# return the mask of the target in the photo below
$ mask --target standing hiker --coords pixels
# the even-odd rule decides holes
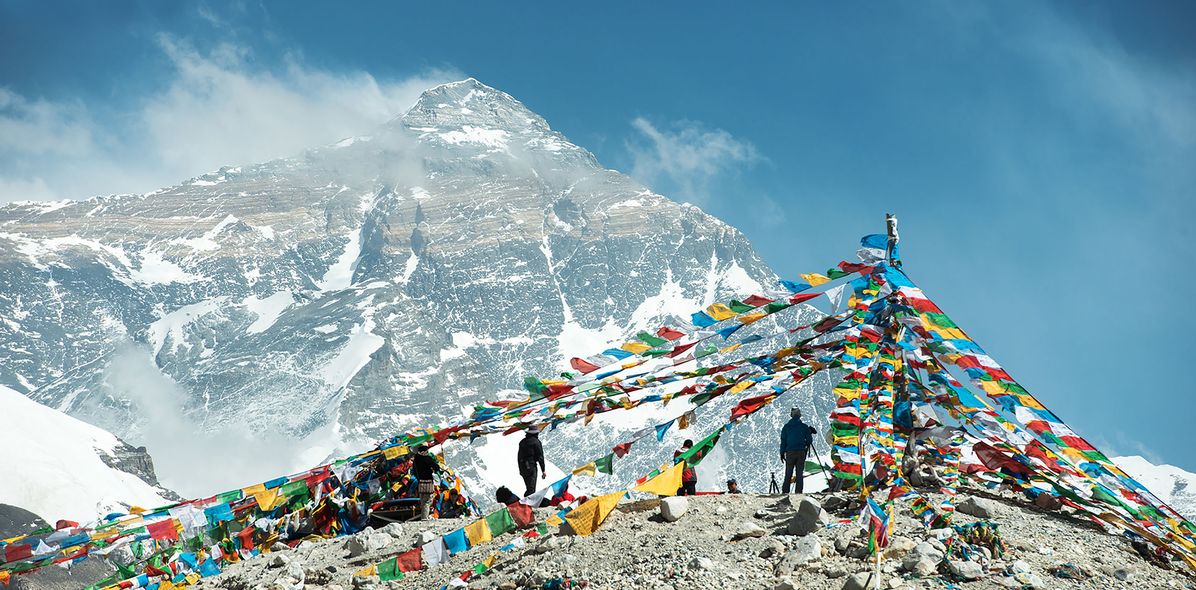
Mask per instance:
[[[791,482],[796,476],[796,493],[803,493],[804,485],[804,471],[806,458],[813,441],[814,428],[802,422],[800,408],[791,408],[791,418],[782,429],[780,437],[780,457],[785,466],[785,476],[781,491],[787,495],[790,491]]]
[[[687,463],[682,472],[682,483],[676,495],[696,495],[696,489],[697,479],[696,470]],[[686,438],[680,450],[675,451],[674,455],[674,459],[693,448],[693,441]]]
[[[432,497],[435,491],[434,474],[441,471],[440,465],[436,458],[431,455],[427,445],[419,445],[416,449],[416,453],[413,460],[413,465],[417,482],[420,508],[420,520],[427,520],[429,516],[429,509]]]
[[[538,437],[540,430],[536,425],[527,429],[526,437],[520,441],[517,456],[518,469],[525,484],[524,498],[531,495],[536,491],[536,473],[538,465],[542,480],[546,478],[546,472],[544,456],[541,442]]]

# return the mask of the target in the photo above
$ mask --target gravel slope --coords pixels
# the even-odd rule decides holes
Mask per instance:
[[[674,523],[663,520],[659,500],[624,501],[593,536],[577,537],[558,530],[545,537],[527,540],[526,546],[502,553],[492,569],[468,581],[469,588],[542,588],[545,582],[562,577],[586,583],[589,588],[722,589],[789,588],[834,589],[859,587],[873,563],[864,557],[862,530],[853,523],[834,525],[835,520],[854,517],[858,510],[848,505],[823,515],[832,523],[807,536],[788,534],[804,499],[832,507],[844,504],[846,496],[762,496],[746,494],[689,498],[685,512]],[[1196,588],[1196,580],[1177,563],[1169,570],[1145,561],[1124,538],[1105,532],[1065,511],[1047,512],[993,496],[976,500],[980,510],[990,510],[1007,549],[995,558],[978,547],[972,560],[940,557],[943,545],[935,536],[947,531],[926,531],[899,500],[892,540],[882,565],[882,588],[945,588],[952,584],[965,589],[1035,588]],[[382,530],[366,530],[352,538],[311,543],[230,566],[222,575],[202,580],[200,588],[248,589],[253,588],[439,588],[517,536],[511,532],[488,544],[456,556],[447,563],[409,575],[405,580],[382,582],[375,577],[352,579],[353,572],[415,546],[424,531],[441,534],[465,525],[465,521],[393,524]],[[964,526],[980,519],[958,512],[953,523]]]

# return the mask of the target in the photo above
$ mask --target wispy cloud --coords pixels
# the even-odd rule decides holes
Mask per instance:
[[[755,146],[749,142],[736,138],[723,129],[712,129],[694,121],[680,121],[662,129],[643,117],[632,120],[632,125],[637,134],[625,143],[632,160],[631,176],[657,190],[668,193],[675,198],[700,204],[708,202],[711,198],[710,190],[713,182],[719,176],[737,171],[743,167],[761,160],[761,156]]]
[[[76,101],[29,98],[0,87],[0,202],[29,199],[78,198],[100,194],[149,191],[217,168],[293,155],[305,148],[330,143],[351,135],[369,133],[374,127],[405,111],[425,88],[460,76],[454,71],[436,70],[403,79],[379,79],[365,71],[333,71],[308,66],[296,57],[289,58],[278,72],[254,66],[249,49],[228,42],[204,53],[184,40],[164,35],[158,38],[158,45],[172,67],[168,82],[156,92],[129,99],[130,109],[103,122]]]

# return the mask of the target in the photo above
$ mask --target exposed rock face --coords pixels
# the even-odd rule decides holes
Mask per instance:
[[[153,486],[160,487],[154,467],[152,458],[148,453],[145,446],[135,447],[120,440],[119,445],[114,448],[111,454],[99,454],[101,460],[111,468],[133,474]]]
[[[511,97],[470,79],[429,89],[412,109],[367,137],[353,138],[288,159],[223,169],[147,195],[121,195],[60,205],[16,204],[0,208],[0,382],[110,430],[136,444],[146,444],[147,403],[163,403],[164,394],[122,373],[116,353],[135,341],[136,353],[181,390],[174,411],[198,431],[226,429],[312,438],[272,453],[318,445],[327,453],[343,453],[405,429],[451,419],[480,400],[512,395],[526,374],[556,375],[570,356],[591,355],[639,330],[687,320],[689,313],[719,298],[771,289],[776,279],[741,233],[689,205],[676,204],[601,164]],[[736,462],[765,455],[781,421],[764,417],[736,434],[727,466],[746,487],[765,488],[768,474]],[[569,468],[618,437],[599,423],[585,434],[565,429],[545,435],[549,460]],[[660,461],[633,455],[628,465],[645,472]],[[808,405],[811,393],[790,396]]]
[[[48,525],[45,521],[37,515],[21,507],[0,503],[0,538],[8,538],[27,533],[30,531]]]

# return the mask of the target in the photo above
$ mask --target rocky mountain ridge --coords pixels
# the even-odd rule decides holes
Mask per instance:
[[[687,320],[689,313],[719,298],[772,289],[776,278],[739,232],[692,206],[674,203],[600,163],[510,96],[471,79],[429,89],[410,110],[367,137],[352,138],[284,160],[227,168],[145,195],[122,195],[61,204],[17,204],[0,209],[0,382],[151,449],[164,481],[188,496],[208,494],[313,465],[328,456],[357,450],[395,432],[452,418],[481,399],[515,395],[524,374],[555,375],[570,356],[592,354],[638,330]],[[550,460],[566,468],[589,459],[604,443],[647,418],[546,435]],[[488,490],[486,457],[502,457],[512,441],[487,442],[487,450],[449,449],[472,483]],[[256,463],[240,466],[237,452],[219,465],[206,465],[173,443],[182,437],[196,445],[219,444],[256,451]]]

